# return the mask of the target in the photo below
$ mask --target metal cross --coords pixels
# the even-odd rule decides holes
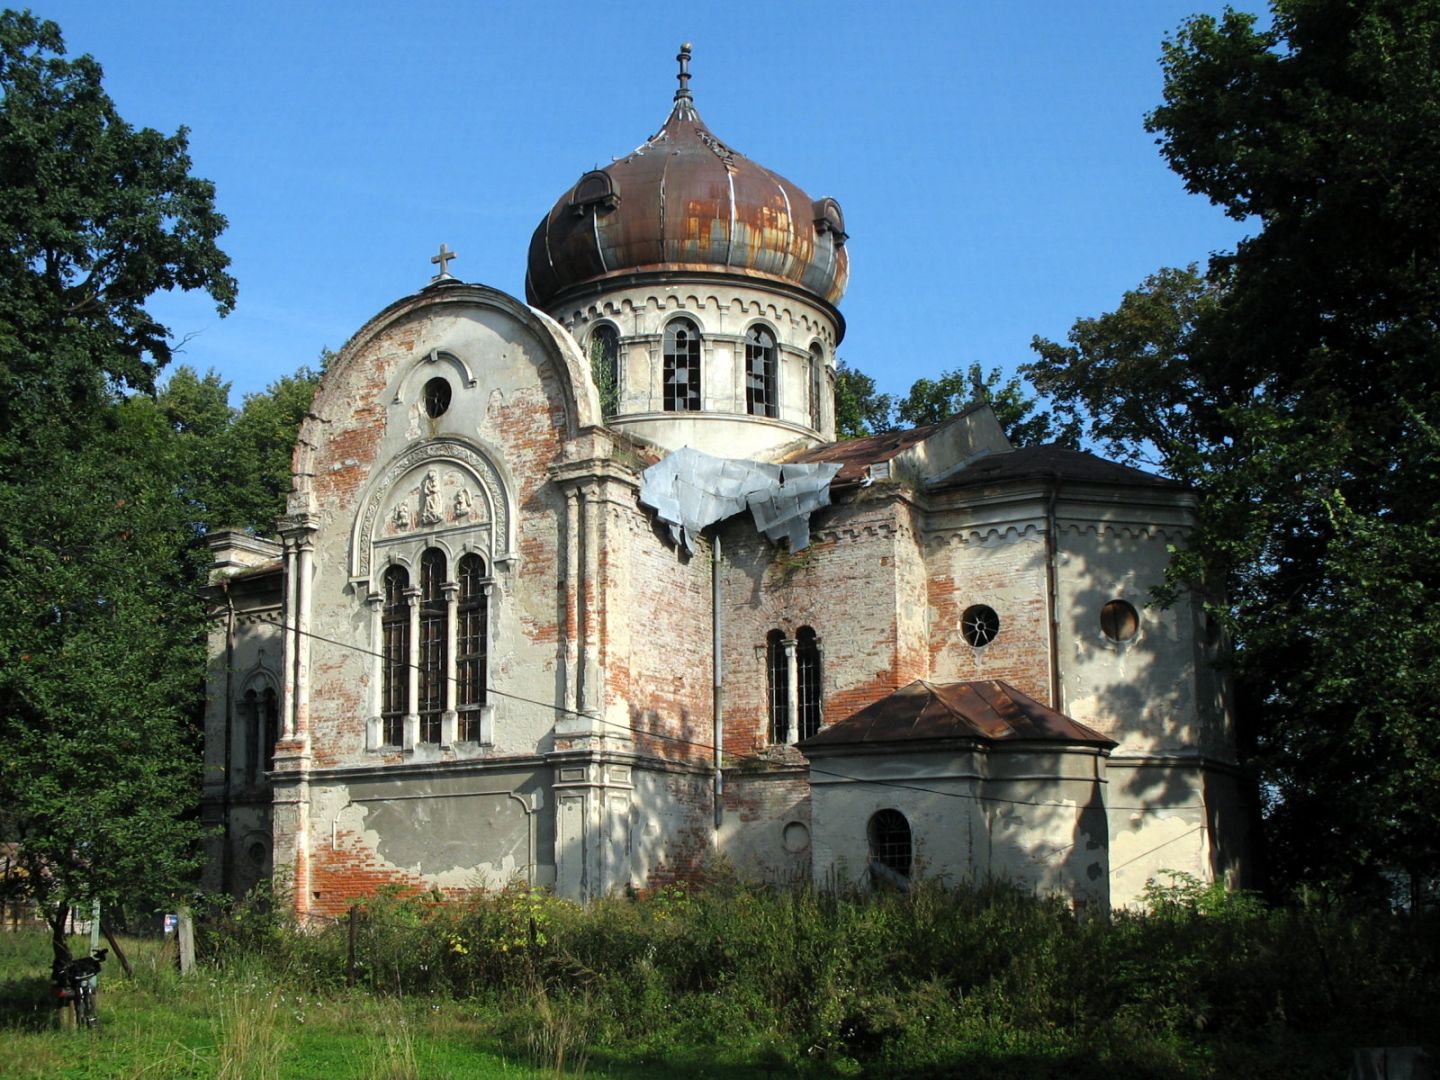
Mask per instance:
[[[440,272],[431,279],[434,281],[451,276],[448,271],[448,262],[458,257],[455,252],[448,250],[447,246],[442,242],[439,253],[431,258],[432,264],[439,264]]]

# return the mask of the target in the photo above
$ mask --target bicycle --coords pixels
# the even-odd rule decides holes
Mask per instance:
[[[98,1032],[100,1025],[96,1004],[96,985],[101,966],[108,955],[108,949],[97,949],[91,956],[56,964],[52,973],[52,991],[58,1007],[73,1006],[77,1028]]]

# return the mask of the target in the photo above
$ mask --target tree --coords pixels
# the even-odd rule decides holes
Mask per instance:
[[[1002,372],[997,368],[985,374],[977,362],[962,370],[958,368],[942,373],[936,381],[923,377],[912,384],[909,394],[896,405],[896,414],[901,422],[911,427],[937,423],[980,401],[990,404],[1008,439],[1017,447],[1059,442],[1072,447],[1078,444],[1079,421],[1074,420],[1063,426],[1055,423],[1048,411],[1036,412],[1038,401],[1025,390],[1021,378],[1017,376],[1002,382]]]
[[[276,519],[283,513],[291,484],[291,458],[301,422],[307,415],[323,369],[331,354],[326,350],[321,353],[319,371],[303,366],[292,375],[283,377],[261,392],[247,395],[238,411],[228,404],[230,386],[212,371],[202,377],[186,366],[176,367],[159,396],[160,406],[179,441],[185,464],[185,494],[198,529],[205,532],[232,527],[266,535],[274,532]]]
[[[1147,119],[1167,159],[1189,187],[1257,228],[1231,252],[1213,256],[1206,272],[1165,269],[1125,296],[1115,313],[1075,323],[1066,346],[1038,339],[1030,378],[1097,439],[1156,456],[1168,473],[1192,483],[1201,497],[1198,529],[1172,567],[1173,586],[1197,585],[1232,602],[1214,607],[1233,629],[1246,752],[1261,771],[1272,860],[1281,879],[1384,892],[1394,874],[1409,879],[1413,899],[1440,876],[1440,845],[1432,825],[1440,811],[1440,728],[1435,722],[1440,573],[1433,542],[1440,499],[1440,325],[1434,316],[1440,289],[1440,0],[1277,0],[1267,30],[1245,13],[1192,17],[1164,47],[1165,101]]]
[[[155,373],[171,358],[170,334],[145,310],[145,300],[157,291],[179,288],[207,290],[223,315],[233,307],[236,288],[217,240],[226,222],[215,210],[212,184],[191,176],[185,129],[168,136],[148,128],[134,129],[121,118],[101,85],[101,67],[91,56],[66,61],[59,27],[26,13],[0,12],[0,285],[0,435],[19,424],[53,421],[57,412],[93,409],[113,387],[152,390]]]
[[[894,425],[891,415],[893,404],[891,395],[878,393],[874,379],[851,367],[842,359],[837,363],[835,389],[835,417],[837,438],[843,440],[863,437],[893,429]]]
[[[125,124],[102,87],[100,66],[90,56],[66,60],[59,28],[26,13],[0,12],[0,722],[0,832],[18,843],[27,883],[58,931],[71,902],[170,893],[182,888],[194,863],[198,756],[193,745],[204,613],[194,590],[201,573],[200,531],[182,493],[193,487],[179,443],[149,393],[172,350],[170,333],[145,310],[145,301],[158,290],[204,289],[224,315],[234,303],[235,285],[217,241],[226,221],[215,211],[213,185],[191,176],[184,129],[171,136]]]

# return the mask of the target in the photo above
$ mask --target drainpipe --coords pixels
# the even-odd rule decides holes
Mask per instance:
[[[1046,565],[1049,619],[1048,633],[1049,641],[1051,707],[1058,711],[1065,712],[1061,697],[1061,682],[1058,649],[1059,645],[1058,586],[1058,543],[1056,533],[1058,495],[1061,475],[1054,471],[1050,477],[1050,487],[1047,501],[1046,520]]]
[[[231,833],[233,712],[234,708],[233,681],[235,642],[235,609],[229,579],[224,579],[221,584],[227,607],[226,624],[226,656],[224,730],[224,767],[222,812],[223,816],[222,827],[221,892],[230,892],[232,883]]]
[[[714,769],[713,786],[715,845],[719,849],[719,831],[723,821],[723,783],[722,760],[723,732],[723,704],[721,636],[721,590],[720,579],[721,541],[718,529],[712,538],[712,597],[713,707],[713,739]]]

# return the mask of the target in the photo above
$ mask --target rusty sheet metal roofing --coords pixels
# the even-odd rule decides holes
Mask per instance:
[[[1180,482],[1109,461],[1087,452],[1073,450],[1054,444],[1046,444],[978,458],[934,486],[945,489],[999,483],[1014,480],[1058,477],[1063,480],[1091,483],[1149,487],[1184,488]]]
[[[681,86],[666,124],[640,147],[603,169],[587,174],[561,197],[531,237],[526,282],[527,301],[542,307],[573,286],[644,271],[721,272],[763,278],[797,286],[832,306],[842,297],[849,276],[842,215],[832,199],[813,200],[796,185],[741,155],[713,135],[696,112],[688,87],[688,49],[682,49]]]
[[[837,463],[841,466],[833,483],[838,486],[859,482],[864,478],[869,467],[889,460],[928,437],[942,425],[933,424],[907,430],[887,432],[872,436],[823,445],[796,455],[793,460],[798,463]]]
[[[835,467],[822,464],[773,464],[742,459],[716,458],[686,446],[643,471],[639,499],[669,525],[674,543],[692,551],[692,538],[709,525],[750,509],[757,530],[776,543],[785,537],[791,551],[800,551],[809,544],[809,514],[830,504],[829,487]]]
[[[939,684],[917,680],[798,744],[803,752],[919,741],[967,739],[993,743],[1042,742],[1111,748],[1115,741],[1039,702],[1001,680],[982,680]]]

